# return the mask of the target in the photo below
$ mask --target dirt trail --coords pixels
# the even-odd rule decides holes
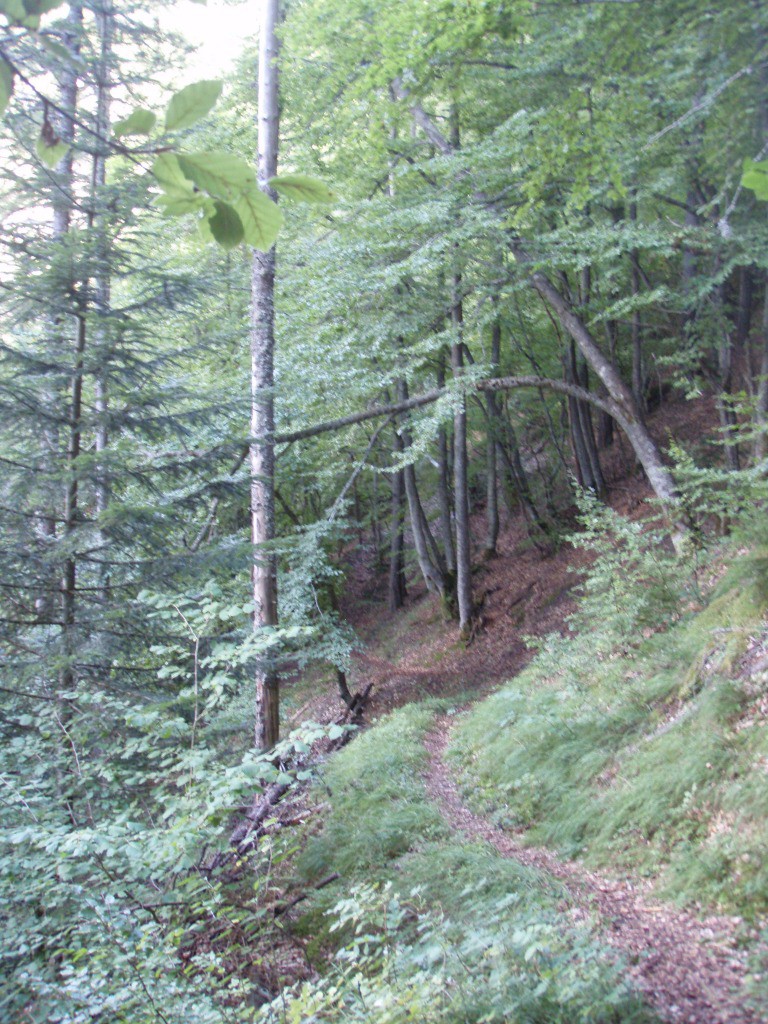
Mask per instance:
[[[597,912],[603,924],[603,937],[626,957],[634,983],[662,1019],[673,1024],[762,1024],[768,1020],[768,1007],[763,1015],[746,1007],[743,991],[747,967],[745,954],[735,946],[736,923],[731,918],[711,917],[702,921],[678,909],[655,902],[649,884],[599,876],[572,862],[563,862],[547,849],[524,847],[482,817],[472,812],[463,802],[443,756],[450,737],[450,719],[443,717],[424,740],[430,757],[426,781],[428,795],[438,804],[448,824],[470,837],[489,841],[501,855],[548,874],[563,883],[579,913]]]

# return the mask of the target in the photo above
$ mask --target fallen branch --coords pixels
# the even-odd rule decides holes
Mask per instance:
[[[276,904],[273,909],[273,913],[275,917],[283,915],[299,903],[307,899],[312,892],[317,891],[325,887],[341,877],[338,872],[334,872],[319,882],[308,892],[301,893],[286,903],[284,904]]]

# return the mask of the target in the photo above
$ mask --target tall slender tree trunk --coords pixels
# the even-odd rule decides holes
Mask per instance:
[[[764,276],[764,288],[761,335],[760,362],[758,372],[759,376],[755,407],[755,419],[756,433],[753,450],[753,459],[758,463],[764,460],[768,451],[768,272]]]
[[[432,535],[419,495],[414,464],[404,466],[404,479],[413,539],[419,565],[428,590],[437,592],[447,606],[450,601],[450,589],[447,578],[446,566]],[[411,445],[411,438],[407,429],[403,428],[400,433],[400,451],[405,452]],[[398,383],[398,401],[406,401],[408,397],[408,389],[405,380],[401,379]]]
[[[404,469],[397,469],[392,476],[391,520],[388,592],[388,606],[390,611],[395,611],[404,605],[406,597],[404,546],[405,478]],[[399,452],[403,450],[403,440],[395,430],[395,450]]]
[[[96,414],[95,447],[97,458],[95,489],[95,502],[97,517],[100,521],[107,509],[110,498],[110,483],[105,458],[109,443],[109,371],[111,336],[108,320],[111,304],[111,280],[107,212],[104,206],[104,191],[106,180],[106,142],[110,128],[111,76],[112,49],[114,30],[114,15],[111,0],[104,0],[102,8],[96,12],[96,16],[101,48],[97,72],[97,100],[95,126],[97,137],[92,166],[92,206],[90,215],[91,227],[96,233],[96,267],[94,297],[97,320],[94,340],[98,361],[94,384],[94,402]],[[106,598],[109,587],[109,575],[106,564],[105,552],[107,540],[99,524],[97,539],[100,550],[102,599]]]
[[[456,561],[452,529],[449,456],[449,440],[445,425],[441,423],[437,433],[438,463],[438,493],[440,528],[440,532],[443,542],[447,572],[455,577]],[[437,386],[442,389],[445,385],[445,355],[442,349],[438,355]]]
[[[256,632],[278,624],[276,562],[272,546],[275,537],[274,450],[274,319],[275,247],[267,253],[254,251],[252,267],[251,318],[250,343],[251,352],[250,487],[252,541],[254,548],[252,572],[253,624]],[[277,173],[278,139],[278,81],[276,28],[279,11],[279,0],[263,0],[260,26],[258,77],[258,157],[257,172],[260,189],[276,199],[267,182]],[[270,749],[279,739],[279,677],[273,665],[266,659],[259,662],[256,671],[256,709],[255,740],[257,749]]]
[[[456,524],[456,594],[459,617],[459,626],[462,636],[469,637],[473,610],[471,569],[471,545],[468,476],[466,399],[462,396],[455,410],[453,424],[454,499]],[[463,311],[460,296],[460,277],[454,277],[454,291],[452,305],[452,314],[454,337],[451,349],[451,363],[454,379],[460,379],[463,374],[463,354],[462,339]]]
[[[640,311],[637,307],[633,310],[631,331],[632,343],[632,391],[639,411],[643,416],[646,410],[645,393],[645,376],[643,354],[642,320]],[[637,301],[640,294],[641,280],[638,249],[634,248],[630,253],[631,269],[631,285],[633,298]],[[630,219],[633,225],[637,223],[638,214],[637,201],[633,199],[629,208]]]
[[[63,660],[58,682],[63,692],[72,691],[76,678],[75,658],[77,645],[75,634],[76,620],[77,559],[72,536],[76,529],[79,491],[78,462],[81,446],[82,412],[82,384],[86,334],[84,309],[75,319],[74,343],[69,372],[63,506],[62,513],[62,537],[66,552],[62,566],[60,585],[62,620]],[[82,25],[82,6],[71,3],[62,39],[71,57],[60,78],[60,106],[63,112],[58,127],[59,138],[71,145],[74,141],[78,90],[77,58],[79,54]],[[55,242],[63,242],[70,231],[73,202],[73,152],[71,148],[55,169],[59,186],[54,204],[53,233]],[[60,281],[61,292],[57,299],[64,310],[73,299],[77,283],[70,277]],[[62,312],[58,316],[55,328],[63,358],[67,358],[64,351],[71,342]]]
[[[468,477],[467,422],[466,397],[462,396],[457,404],[454,414],[453,447],[454,461],[454,501],[456,525],[456,594],[459,617],[459,626],[462,637],[469,639],[474,609],[472,591],[470,513]],[[451,314],[453,333],[451,351],[451,365],[454,379],[459,381],[464,373],[463,348],[463,306],[461,294],[461,276],[458,270],[454,270],[452,281]],[[451,110],[451,147],[454,152],[460,148],[460,130],[458,109],[454,104]]]
[[[484,543],[484,555],[491,558],[496,552],[500,526],[498,497],[497,458],[500,436],[498,407],[494,395],[489,395],[487,401],[488,425],[486,443],[486,535]],[[501,326],[497,317],[492,324],[491,349],[491,376],[496,377],[499,371],[501,340]]]

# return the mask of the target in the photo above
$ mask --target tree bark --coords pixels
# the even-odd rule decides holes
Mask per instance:
[[[445,427],[441,422],[437,436],[438,458],[438,495],[440,522],[440,531],[443,542],[446,566],[449,573],[455,574],[456,565],[451,512],[451,498],[449,480],[449,447],[447,431]],[[442,349],[438,356],[437,386],[441,390],[445,385],[445,372],[444,353]]]
[[[531,276],[532,283],[543,299],[551,305],[565,329],[575,341],[587,361],[604,385],[610,400],[621,413],[620,422],[628,437],[655,493],[664,504],[674,511],[679,506],[678,493],[671,473],[663,462],[659,451],[643,422],[633,395],[621,379],[616,368],[602,352],[589,331],[567,300],[542,271],[535,271]],[[681,522],[675,524],[679,531],[687,533],[687,527]],[[527,255],[517,246],[518,254],[527,260]]]
[[[462,396],[455,410],[453,427],[454,441],[453,449],[454,459],[454,501],[456,524],[456,594],[458,607],[460,632],[465,638],[469,638],[473,609],[471,569],[471,542],[469,513],[466,398]],[[451,362],[454,379],[459,381],[463,375],[463,356],[462,337],[463,311],[460,299],[460,279],[457,275],[454,279],[454,290],[452,306],[452,318],[454,334],[451,350]]]
[[[414,464],[405,465],[403,472],[412,533],[419,566],[428,590],[438,593],[443,601],[447,603],[450,598],[446,567],[439,557],[439,551],[432,536],[419,495]],[[401,452],[405,452],[410,447],[411,439],[408,430],[404,427],[400,433]],[[407,383],[402,379],[398,384],[398,394],[402,401],[407,401]]]
[[[403,469],[397,469],[392,476],[392,490],[388,598],[389,611],[396,611],[404,605],[406,597],[404,546],[404,529],[405,475]],[[403,447],[402,439],[395,429],[395,452],[401,452]]]
[[[267,253],[253,251],[250,346],[251,350],[250,488],[251,526],[254,553],[252,569],[253,625],[256,632],[278,625],[276,562],[271,546],[275,538],[274,451],[274,307],[275,247]],[[267,181],[277,173],[278,139],[278,83],[276,26],[279,12],[279,0],[263,0],[260,27],[258,81],[258,151],[257,174],[260,188],[272,198],[276,198]],[[274,666],[265,659],[256,668],[256,709],[255,746],[262,750],[272,748],[279,738],[279,678]]]
[[[111,68],[114,28],[114,15],[111,0],[104,0],[103,7],[95,12],[101,47],[97,73],[97,98],[95,128],[97,137],[92,166],[92,199],[91,224],[96,233],[96,267],[94,297],[97,320],[94,339],[98,363],[94,383],[94,402],[96,414],[95,447],[97,457],[95,487],[95,502],[98,524],[97,541],[102,552],[108,541],[100,525],[110,500],[110,483],[105,458],[109,443],[109,367],[111,342],[108,321],[111,303],[111,282],[107,212],[104,206],[104,191],[106,180],[106,140],[110,131]],[[109,587],[109,576],[106,558],[102,557],[101,571],[102,599],[106,599]]]
[[[76,614],[77,559],[72,536],[76,529],[79,486],[77,462],[81,448],[83,367],[86,338],[85,311],[81,310],[75,321],[74,347],[69,382],[62,524],[63,539],[66,546],[60,585],[62,616],[63,664],[58,678],[62,692],[72,691],[76,680],[75,659],[77,645],[75,636]],[[71,3],[62,40],[73,58],[63,72],[60,82],[60,107],[68,113],[60,120],[59,137],[71,145],[74,141],[78,91],[77,58],[80,51],[80,36],[82,29],[82,6]],[[60,185],[54,201],[54,241],[63,241],[70,231],[73,200],[73,151],[71,148],[56,167]],[[76,282],[71,278],[61,281],[63,306],[68,303],[76,289]],[[66,339],[60,317],[57,324],[58,340],[63,350]]]
[[[486,535],[484,543],[484,553],[486,558],[493,557],[496,553],[500,525],[499,518],[497,466],[497,452],[499,445],[499,415],[494,396],[489,395],[487,401],[488,423],[486,442]],[[493,376],[497,375],[500,362],[501,326],[497,317],[492,326],[491,349],[491,371]]]
[[[645,393],[645,377],[643,360],[642,320],[639,308],[634,308],[632,315],[632,390],[639,412],[644,415],[646,410]],[[631,272],[631,285],[633,298],[637,300],[640,294],[641,280],[639,261],[639,251],[635,248],[630,252]],[[637,202],[633,199],[629,206],[630,221],[636,225],[638,215]]]

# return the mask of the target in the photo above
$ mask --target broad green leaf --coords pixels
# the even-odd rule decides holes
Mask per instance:
[[[54,10],[63,5],[63,0],[23,0],[24,6],[26,13],[30,16],[40,16]]]
[[[186,178],[179,166],[177,157],[171,153],[162,153],[156,159],[151,170],[164,192],[154,200],[168,216],[177,216],[198,211],[206,204],[205,196],[195,189],[193,182]]]
[[[49,142],[42,134],[36,143],[36,152],[41,161],[49,168],[54,168],[59,161],[65,156],[70,147],[65,143],[60,140],[56,139]]]
[[[171,186],[182,188],[191,193],[193,192],[193,182],[188,179],[181,170],[176,155],[171,153],[162,153],[156,159],[153,165],[152,172],[157,180],[164,188]]]
[[[195,192],[175,185],[163,186],[163,192],[155,198],[155,203],[163,209],[163,213],[168,216],[179,216],[196,212],[204,207],[209,200],[200,192]]]
[[[150,133],[156,122],[156,115],[152,112],[143,108],[138,108],[125,118],[115,123],[113,130],[115,137],[119,138],[125,136],[140,134],[145,135]]]
[[[0,58],[0,115],[2,115],[7,107],[11,97],[13,89],[13,73],[11,68],[6,61]]]
[[[331,190],[321,181],[312,177],[300,174],[288,174],[274,177],[269,180],[269,185],[281,194],[287,197],[311,203],[327,203],[333,201],[334,196]]]
[[[8,19],[12,23],[23,21],[27,16],[27,12],[21,0],[0,0],[0,10]]]
[[[278,206],[256,187],[255,187],[245,192],[234,201],[233,205],[243,225],[245,241],[256,249],[266,252],[272,247],[283,224],[283,215]]]
[[[187,86],[173,96],[168,105],[165,122],[166,129],[170,131],[185,128],[197,122],[211,110],[220,96],[222,89],[222,82],[217,80],[204,80]]]
[[[208,218],[208,224],[213,238],[225,249],[229,250],[240,244],[244,237],[244,229],[240,217],[232,206],[219,200],[215,200],[215,214]]]
[[[761,200],[768,200],[768,161],[756,162],[750,159],[745,159],[743,164],[744,170],[742,178],[742,185],[747,188],[755,192],[756,197]]]
[[[184,175],[201,189],[213,196],[226,201],[232,200],[242,192],[256,187],[255,172],[247,162],[226,152],[209,151],[205,152],[179,154],[177,158],[179,167]]]

